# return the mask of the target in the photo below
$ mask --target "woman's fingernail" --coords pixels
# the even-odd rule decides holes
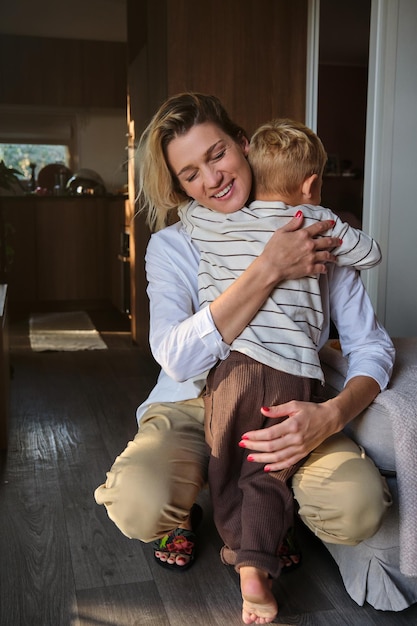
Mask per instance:
[[[245,448],[246,448],[246,443],[244,441],[240,441],[238,445],[240,446],[238,447]]]
[[[300,210],[298,210],[295,215],[296,218],[301,218],[303,216],[303,212]]]
[[[245,440],[249,439],[248,435],[245,434],[240,437],[242,438],[240,439]]]
[[[253,456],[252,455],[248,455],[247,460],[251,462],[255,461],[254,460]]]
[[[343,239],[339,239],[339,245],[342,245],[343,243]]]
[[[272,469],[268,466],[265,466],[264,469],[265,472],[270,472],[271,470]]]
[[[267,412],[271,411],[270,410],[270,408],[265,406],[263,406],[262,409],[263,410]]]

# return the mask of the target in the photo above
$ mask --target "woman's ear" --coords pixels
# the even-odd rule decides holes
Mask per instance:
[[[307,199],[311,199],[314,194],[316,185],[318,182],[318,175],[316,174],[312,174],[311,176],[307,177],[304,181],[302,185],[302,192],[303,196]]]
[[[239,142],[242,149],[243,153],[245,157],[248,156],[249,150],[249,142],[248,138],[244,135],[242,134],[239,139]]]

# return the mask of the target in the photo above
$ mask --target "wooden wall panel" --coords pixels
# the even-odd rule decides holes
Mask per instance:
[[[126,108],[127,69],[126,44],[118,42],[106,42],[8,35],[0,34],[0,104],[15,105],[66,107],[87,107]]]
[[[231,115],[250,133],[260,124],[275,116],[289,116],[304,121],[305,117],[307,26],[307,0],[225,0],[212,0],[208,3],[197,3],[192,0],[169,0],[167,4],[168,18],[167,90],[169,95],[184,90],[201,91],[219,96]]]

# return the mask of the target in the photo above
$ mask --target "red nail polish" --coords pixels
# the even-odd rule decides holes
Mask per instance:
[[[271,411],[270,410],[270,408],[268,407],[263,406],[262,409],[263,410],[267,412]]]
[[[264,467],[264,472],[268,472],[267,473],[271,471],[271,468],[267,466]]]
[[[240,441],[238,445],[240,446],[238,447],[245,448],[246,448],[246,443],[244,441]]]
[[[240,437],[242,438],[240,439],[245,440],[249,439],[248,435],[245,434]]]
[[[295,215],[296,218],[300,218],[303,217],[303,212],[300,210],[298,210]]]
[[[251,462],[255,461],[254,460],[253,456],[252,455],[248,455],[247,460]]]

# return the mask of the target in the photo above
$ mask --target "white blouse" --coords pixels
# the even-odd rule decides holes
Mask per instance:
[[[167,402],[198,398],[204,387],[207,374],[217,361],[227,358],[231,349],[222,339],[214,324],[209,307],[199,310],[198,283],[199,251],[179,222],[152,235],[147,250],[145,259],[148,284],[147,292],[150,300],[150,345],[153,356],[162,368],[156,385],[146,400],[137,410],[138,422],[148,406],[154,402]],[[369,376],[377,381],[382,390],[387,387],[391,373],[395,354],[392,342],[384,328],[378,323],[368,296],[357,271],[350,268],[329,264],[327,273],[320,276],[324,319],[319,348],[328,340],[331,318],[337,327],[344,355],[350,356],[346,381],[358,375]]]

